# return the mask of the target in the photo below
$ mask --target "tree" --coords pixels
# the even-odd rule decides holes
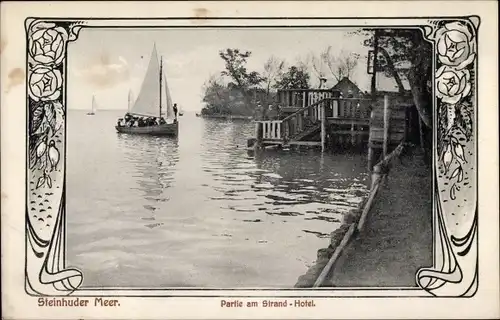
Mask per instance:
[[[337,57],[331,52],[333,47],[329,46],[321,55],[321,59],[326,65],[334,78],[339,82],[345,77],[350,78],[352,74],[358,63],[360,55],[356,53],[346,53],[343,49]]]
[[[295,66],[291,66],[288,70],[279,77],[276,82],[276,88],[281,89],[309,89],[309,82],[310,76],[306,71]]]
[[[318,56],[314,55],[316,54],[311,53],[309,54],[308,59],[310,62],[313,70],[315,74],[318,79],[319,83],[318,89],[322,88],[323,84],[327,82],[327,77],[326,79],[324,68],[325,70],[324,61],[322,57],[324,53],[323,52]]]
[[[424,39],[420,30],[401,29],[377,30],[378,50],[376,71],[381,71],[394,78],[398,86],[400,93],[405,91],[403,84],[402,77],[405,77],[408,81],[416,108],[422,121],[428,128],[432,128],[432,93],[427,83],[432,80],[432,48],[429,42]],[[375,30],[363,30],[362,32],[367,38],[364,42],[365,46],[374,47],[375,41]]]
[[[271,88],[275,86],[277,78],[282,74],[285,66],[284,60],[278,58],[273,55],[268,59],[264,65],[264,71],[263,75],[265,84],[265,88],[268,98],[270,93]]]
[[[296,56],[295,61],[294,65],[301,71],[309,74],[310,59],[310,55],[308,55],[304,57],[300,56]]]
[[[205,114],[216,113],[214,114],[226,113],[229,109],[229,91],[227,87],[223,84],[222,80],[214,75],[211,75],[209,79],[205,83],[203,89],[203,101],[206,105],[206,107],[202,109],[202,113]]]
[[[219,52],[220,57],[224,60],[225,64],[225,70],[221,72],[222,75],[230,77],[233,81],[233,85],[241,89],[242,90],[246,90],[251,87],[259,84],[265,79],[260,76],[260,74],[254,71],[249,73],[246,67],[247,59],[251,56],[251,52],[249,51],[242,52],[238,49],[228,49]]]
[[[251,88],[258,85],[265,80],[256,71],[249,72],[246,67],[247,60],[251,55],[251,51],[241,51],[238,49],[231,49],[229,48],[224,51],[219,52],[220,57],[225,61],[225,70],[221,72],[221,75],[230,77],[229,78],[233,81],[228,84],[240,91],[245,101],[245,107],[249,109],[251,104],[251,100],[248,91]]]

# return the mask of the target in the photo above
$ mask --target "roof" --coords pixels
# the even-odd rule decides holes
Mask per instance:
[[[336,89],[342,85],[346,84],[354,87],[358,90],[362,92],[362,90],[353,82],[347,77],[343,77],[338,83],[331,88],[331,90],[335,90]]]

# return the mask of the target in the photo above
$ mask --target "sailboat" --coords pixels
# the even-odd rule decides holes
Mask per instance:
[[[179,116],[183,116],[184,112],[183,113],[183,109],[184,108],[180,107],[179,114]]]
[[[86,114],[89,115],[95,115],[96,110],[97,108],[97,104],[95,98],[95,96],[93,96],[92,99],[92,107],[91,111]]]
[[[122,133],[137,134],[158,135],[177,136],[178,132],[178,122],[173,111],[173,105],[165,74],[163,70],[163,63],[161,57],[159,62],[155,44],[154,45],[146,74],[136,101],[132,103],[130,92],[129,95],[129,115],[139,117],[162,119],[160,124],[145,126],[139,126],[117,125],[115,127],[118,132]]]

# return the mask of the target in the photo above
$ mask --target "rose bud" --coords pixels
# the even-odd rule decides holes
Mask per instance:
[[[47,145],[46,144],[44,140],[42,140],[37,147],[36,151],[37,157],[38,158],[39,158],[45,153]]]
[[[458,144],[455,144],[454,149],[455,154],[461,161],[466,162],[465,159],[464,154],[463,147],[460,143],[456,143]]]

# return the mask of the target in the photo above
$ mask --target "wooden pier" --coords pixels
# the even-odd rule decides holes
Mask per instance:
[[[299,89],[295,90],[279,90],[278,95],[278,102],[281,106],[281,117],[277,119],[255,121],[255,138],[249,139],[248,144],[249,148],[264,148],[268,146],[286,147],[293,146],[318,146],[323,151],[336,148],[345,149],[368,146],[368,166],[371,171],[374,162],[385,155],[407,138],[410,126],[412,104],[399,101],[392,103],[388,96],[377,100],[361,98],[342,98],[334,90],[310,90]]]

